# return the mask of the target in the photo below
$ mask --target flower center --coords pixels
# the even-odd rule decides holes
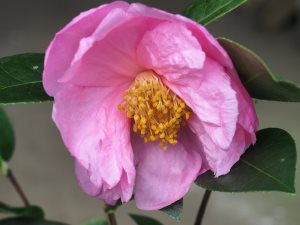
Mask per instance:
[[[130,88],[125,91],[124,102],[117,107],[126,112],[128,117],[133,119],[133,131],[136,133],[140,133],[145,142],[160,140],[160,144],[164,149],[168,149],[168,144],[176,145],[178,141],[178,133],[181,125],[185,125],[185,121],[189,119],[191,112],[182,99],[181,99],[167,87],[162,82],[158,76],[152,71],[146,71],[139,74],[136,79],[134,84]]]

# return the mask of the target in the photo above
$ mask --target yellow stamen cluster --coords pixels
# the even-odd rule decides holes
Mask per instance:
[[[185,121],[189,119],[191,113],[185,103],[169,89],[166,87],[155,73],[151,71],[147,71],[138,75],[134,83],[125,93],[124,102],[117,107],[126,112],[128,117],[133,119],[133,131],[140,134],[143,139],[146,142],[159,140],[161,146],[165,149],[167,149],[167,144],[177,145],[178,139],[178,133],[181,125],[185,125]]]

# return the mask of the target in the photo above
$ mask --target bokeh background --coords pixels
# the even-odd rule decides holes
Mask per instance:
[[[102,203],[85,195],[78,187],[73,171],[73,161],[64,146],[58,132],[51,119],[51,103],[26,105],[10,105],[5,108],[12,120],[16,133],[17,143],[15,156],[11,163],[11,167],[22,185],[32,203],[43,206],[49,219],[64,221],[75,225],[92,218],[104,217],[102,210]],[[207,27],[216,36],[224,36],[240,42],[249,47],[261,55],[276,73],[300,83],[300,27],[297,14],[297,0],[251,0],[248,4]],[[80,12],[109,1],[95,0],[53,0],[49,1],[41,0],[0,0],[0,57],[25,52],[44,52],[55,33]],[[300,223],[300,195],[293,196],[281,193],[261,193],[235,194],[213,193],[203,224],[219,225],[295,225]],[[296,140],[296,144],[300,147],[300,104],[257,101],[257,110],[260,120],[260,127],[280,127],[290,132]],[[186,225],[193,224],[196,213],[204,191],[197,187],[193,187],[185,199],[184,214],[182,224]],[[169,225],[178,224],[160,212],[143,212],[136,209],[133,203],[120,208],[117,213],[119,224],[126,225],[135,224],[127,217],[128,212],[152,215]],[[142,0],[141,2],[175,13],[179,13],[192,1],[184,0]],[[0,200],[15,205],[22,205],[18,197],[9,182],[0,176]],[[297,175],[297,190],[300,191],[300,179]]]

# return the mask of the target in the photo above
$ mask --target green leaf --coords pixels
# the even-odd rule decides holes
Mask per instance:
[[[135,221],[137,225],[162,225],[162,223],[161,223],[155,219],[148,217],[134,214],[130,214],[130,217]]]
[[[8,219],[0,220],[0,225],[68,225],[64,223],[50,221],[38,219],[22,218],[10,218]]]
[[[280,191],[290,193],[295,193],[295,182],[296,160],[296,147],[293,139],[285,130],[274,128],[269,128],[257,131],[257,141],[255,145],[249,148],[241,158],[239,162],[234,165],[230,172],[226,175],[215,178],[211,172],[208,172],[198,177],[196,184],[206,189],[215,191],[230,192],[270,191]]]
[[[232,60],[244,85],[252,97],[257,99],[278,101],[295,102],[300,102],[300,86],[290,81],[279,78],[279,76],[274,75],[272,71],[268,67],[262,59],[250,50],[240,44],[228,39],[222,38],[218,38],[219,43],[223,46],[228,53]]]
[[[0,213],[11,214],[15,214],[13,215],[29,218],[40,219],[44,218],[44,214],[43,210],[39,207],[35,206],[23,207],[14,207],[8,206],[8,205],[1,202],[0,203]]]
[[[248,0],[194,0],[192,4],[187,7],[183,13],[184,16],[188,17],[205,26],[223,16],[241,5],[247,1]]]
[[[183,199],[181,199],[172,204],[160,210],[161,211],[165,213],[173,219],[174,219],[178,222],[180,222],[182,218],[183,204]]]
[[[10,122],[8,117],[3,109],[0,106],[0,168],[2,168],[1,165],[2,165],[1,161],[6,161],[2,163],[4,164],[3,165],[8,161],[10,160],[13,154],[14,149],[15,145],[14,133],[11,122]]]
[[[1,58],[0,61],[0,104],[19,103],[28,103],[49,101],[53,100],[45,92],[42,85],[42,76],[43,68],[44,54],[36,53],[27,53]]]
[[[107,221],[103,219],[95,219],[97,220],[92,220],[84,223],[81,225],[108,225]]]

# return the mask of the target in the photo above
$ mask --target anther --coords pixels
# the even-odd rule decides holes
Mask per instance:
[[[152,71],[145,71],[137,76],[134,84],[129,89],[125,91],[124,102],[118,106],[118,110],[124,110],[129,118],[133,118],[134,123],[133,126],[133,130],[135,133],[139,133],[144,140],[146,142],[159,140],[159,144],[164,149],[168,149],[168,144],[175,145],[178,143],[177,137],[181,126],[183,126],[190,117],[191,113],[185,103],[174,93],[164,85],[158,76]]]

